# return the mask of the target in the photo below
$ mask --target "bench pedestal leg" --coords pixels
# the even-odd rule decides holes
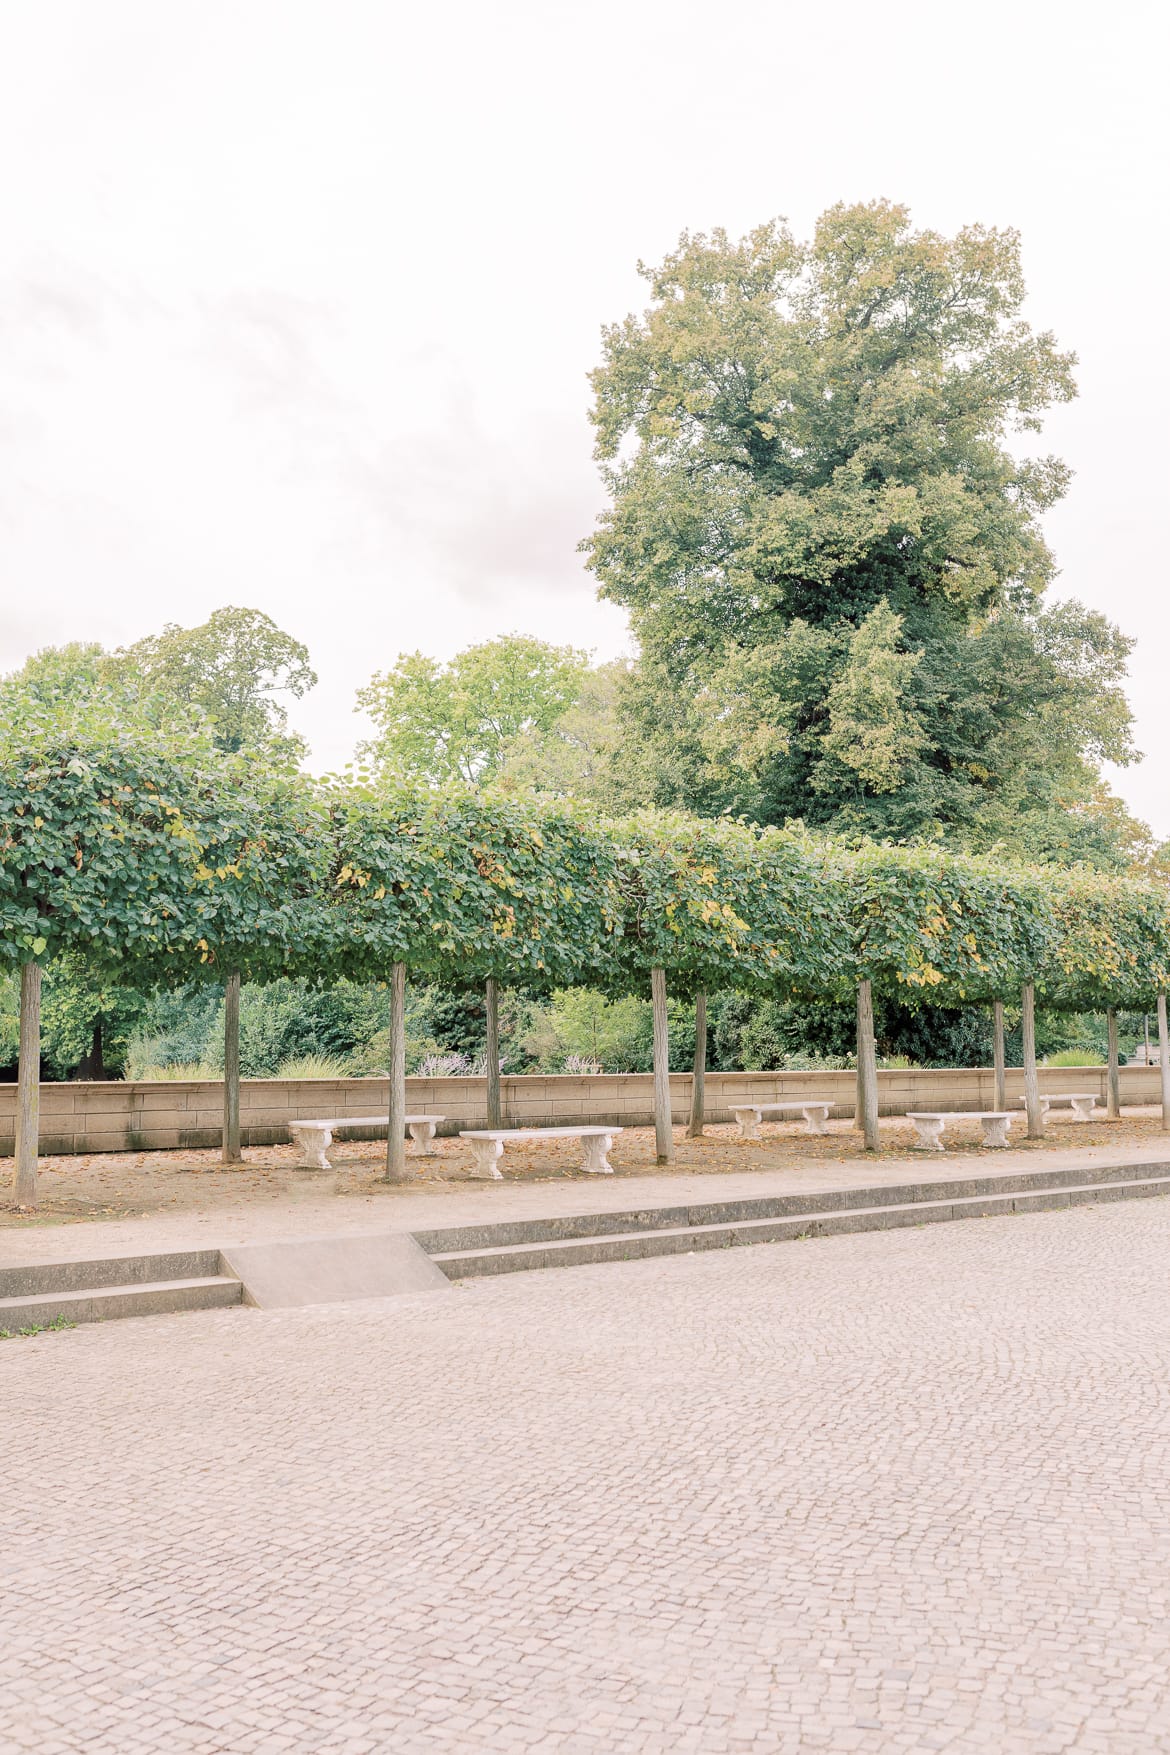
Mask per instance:
[[[1008,1117],[986,1117],[982,1119],[983,1143],[986,1147],[1003,1148],[1009,1146],[1008,1130],[1011,1124]]]
[[[827,1118],[827,1108],[822,1105],[811,1105],[803,1108],[801,1112],[805,1122],[805,1132],[812,1134],[822,1134],[826,1132]]]
[[[471,1139],[466,1141],[472,1152],[474,1162],[469,1174],[476,1179],[502,1180],[502,1174],[497,1165],[504,1150],[504,1142],[493,1139]]]
[[[613,1174],[615,1169],[610,1162],[608,1155],[613,1143],[613,1135],[606,1134],[584,1137],[582,1141],[583,1151],[582,1167],[585,1172]]]
[[[412,1156],[428,1156],[435,1155],[432,1146],[437,1124],[433,1122],[410,1122],[408,1128],[415,1148]]]
[[[1092,1097],[1071,1099],[1071,1106],[1074,1119],[1082,1121],[1092,1121],[1094,1111],[1094,1100]]]
[[[327,1148],[333,1142],[331,1129],[301,1127],[294,1123],[290,1127],[290,1134],[302,1153],[302,1164],[298,1167],[325,1170],[333,1168],[327,1155]]]
[[[755,1108],[733,1108],[732,1113],[739,1126],[740,1137],[746,1139],[757,1139],[761,1138],[760,1127],[761,1116],[759,1110]]]
[[[914,1124],[918,1136],[915,1149],[940,1152],[945,1151],[942,1135],[945,1123],[941,1117],[937,1119],[915,1119]]]

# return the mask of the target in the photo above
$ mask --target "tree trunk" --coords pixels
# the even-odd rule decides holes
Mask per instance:
[[[237,971],[230,971],[226,978],[224,992],[224,1107],[221,1161],[225,1164],[239,1164],[242,1160],[240,1137],[240,1072],[239,1039],[240,975]]]
[[[1159,1054],[1161,1081],[1162,1127],[1163,1131],[1170,1131],[1170,1031],[1167,1019],[1167,995],[1163,992],[1158,994],[1157,1003]]]
[[[654,1108],[657,1163],[662,1164],[672,1162],[674,1157],[669,1067],[669,1043],[666,982],[664,969],[656,968],[651,971],[653,1034]]]
[[[388,1081],[388,1133],[385,1181],[393,1183],[409,1180],[405,1146],[406,1124],[405,1055],[405,963],[397,962],[392,966],[390,987]]]
[[[703,1137],[705,1114],[705,1068],[707,1044],[706,993],[702,991],[696,996],[695,1013],[695,1050],[691,1094],[691,1104],[688,1134],[691,1138]]]
[[[1107,1070],[1107,1118],[1116,1120],[1120,1118],[1119,1042],[1117,1014],[1115,1008],[1107,1008],[1108,1065]]]
[[[41,989],[41,967],[36,962],[26,962],[21,967],[18,1080],[14,1194],[17,1207],[35,1207],[37,1203],[38,1177]]]
[[[1035,995],[1034,984],[1029,982],[1022,987],[1022,1024],[1025,1104],[1027,1123],[1027,1138],[1036,1139],[1043,1137],[1043,1121],[1040,1110],[1035,1037]]]
[[[70,1076],[83,1081],[103,1081],[106,1076],[104,1060],[103,1024],[100,1015],[93,1020],[91,1028],[91,1044],[89,1049],[79,1062],[75,1072]]]
[[[485,989],[486,1031],[487,1127],[493,1129],[498,1129],[504,1126],[501,1093],[497,980],[493,977],[487,980]]]
[[[867,979],[859,982],[857,992],[857,1014],[858,1124],[863,1132],[865,1149],[875,1151],[879,1148],[878,1090],[871,981]]]
[[[1004,1006],[1002,1001],[996,1000],[993,1006],[993,1053],[994,1075],[994,1108],[1002,1113],[1007,1108],[1004,1015]]]

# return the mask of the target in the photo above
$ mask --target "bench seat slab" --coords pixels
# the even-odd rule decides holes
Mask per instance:
[[[1086,1121],[1093,1119],[1097,1099],[1095,1093],[1068,1093],[1046,1094],[1042,1093],[1039,1097],[1039,1103],[1042,1119],[1053,1105],[1069,1103],[1075,1119]],[[1026,1098],[1020,1098],[1021,1105],[1026,1105]]]
[[[983,1145],[990,1148],[1006,1148],[1009,1144],[1008,1133],[1013,1117],[1005,1112],[984,1112],[954,1111],[950,1112],[908,1112],[907,1118],[913,1122],[917,1134],[916,1149],[942,1152],[946,1149],[942,1137],[947,1122],[957,1117],[978,1120],[981,1127]]]
[[[739,1126],[741,1139],[760,1139],[760,1125],[764,1115],[791,1112],[799,1113],[804,1119],[806,1132],[813,1134],[823,1134],[826,1130],[829,1109],[831,1105],[827,1102],[810,1102],[795,1101],[786,1103],[731,1106],[731,1112]]]
[[[388,1116],[340,1116],[327,1119],[299,1119],[288,1124],[291,1138],[300,1148],[302,1153],[300,1168],[328,1169],[333,1167],[327,1153],[335,1132],[355,1127],[388,1129]],[[407,1115],[404,1119],[414,1144],[413,1156],[434,1156],[432,1144],[438,1125],[446,1118],[438,1115]]]
[[[507,1144],[533,1139],[574,1137],[581,1139],[583,1151],[582,1168],[587,1173],[614,1174],[614,1169],[608,1155],[615,1137],[623,1131],[622,1127],[586,1126],[547,1128],[487,1130],[468,1130],[461,1132],[460,1138],[466,1141],[473,1154],[473,1164],[469,1174],[476,1179],[503,1179],[498,1164]]]

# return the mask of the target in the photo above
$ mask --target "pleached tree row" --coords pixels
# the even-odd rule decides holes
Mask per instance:
[[[89,724],[83,739],[47,719],[0,738],[0,954],[21,969],[21,1042],[15,1198],[30,1206],[36,1195],[40,967],[68,951],[128,986],[154,987],[199,978],[224,985],[226,1004],[224,1158],[239,1158],[238,985],[289,974],[327,982],[344,977],[387,985],[391,1048],[389,1177],[404,1175],[404,990],[411,979],[480,989],[488,1000],[488,1121],[500,1124],[498,1057],[491,1026],[498,989],[579,986],[652,995],[658,1157],[671,1157],[666,994],[696,1002],[725,987],[795,998],[855,999],[858,1019],[858,1119],[869,1147],[877,1146],[877,1084],[872,1022],[874,993],[913,1003],[994,1007],[1002,1098],[1002,1004],[1022,1007],[1028,1131],[1040,1131],[1033,1020],[1035,1004],[1111,1015],[1110,1107],[1117,1106],[1115,1010],[1159,1010],[1166,1101],[1165,993],[1170,983],[1170,896],[1159,885],[1078,868],[1028,868],[932,847],[848,846],[805,833],[659,812],[610,821],[571,804],[515,793],[313,780],[220,755],[197,736],[167,739]],[[702,1130],[700,1041],[690,1130]]]

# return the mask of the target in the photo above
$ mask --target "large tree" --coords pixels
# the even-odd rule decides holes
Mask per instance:
[[[498,778],[513,752],[548,736],[578,700],[588,671],[588,654],[517,633],[465,648],[446,665],[419,652],[402,655],[358,693],[358,704],[375,721],[376,736],[359,746],[359,752],[393,777],[439,785],[451,780],[482,784]]]
[[[162,631],[111,653],[93,642],[76,642],[35,652],[20,668],[0,678],[0,711],[16,721],[41,709],[75,710],[90,702],[101,714],[115,709],[120,723],[175,731],[200,722],[208,727],[214,747],[227,754],[241,753],[281,765],[304,756],[304,739],[289,730],[284,696],[300,699],[316,682],[306,647],[258,609],[225,606],[191,629],[169,622]]]
[[[641,648],[640,666],[623,689],[626,780],[639,797],[711,811],[733,808],[774,823],[797,817],[844,832],[919,837],[942,832],[976,848],[1001,840],[1035,853],[1119,860],[1116,807],[1102,791],[1098,763],[1132,758],[1122,678],[1129,642],[1102,617],[1074,604],[1042,604],[1056,567],[1039,520],[1067,489],[1068,471],[1057,459],[1019,456],[1011,435],[1038,430],[1045,409],[1074,395],[1073,357],[1025,322],[1017,234],[972,226],[949,238],[913,229],[906,209],[880,202],[828,210],[807,245],[775,222],[736,242],[721,232],[684,238],[659,269],[642,269],[653,294],[649,309],[604,332],[604,361],[593,375],[597,445],[613,500],[586,546],[603,595],[628,607]]]
[[[227,606],[213,612],[206,622],[190,629],[174,624],[117,652],[109,664],[122,678],[170,703],[190,710],[208,720],[216,746],[226,753],[258,754],[277,761],[300,760],[306,751],[303,738],[289,731],[284,695],[299,699],[317,683],[306,647],[258,609]]]

